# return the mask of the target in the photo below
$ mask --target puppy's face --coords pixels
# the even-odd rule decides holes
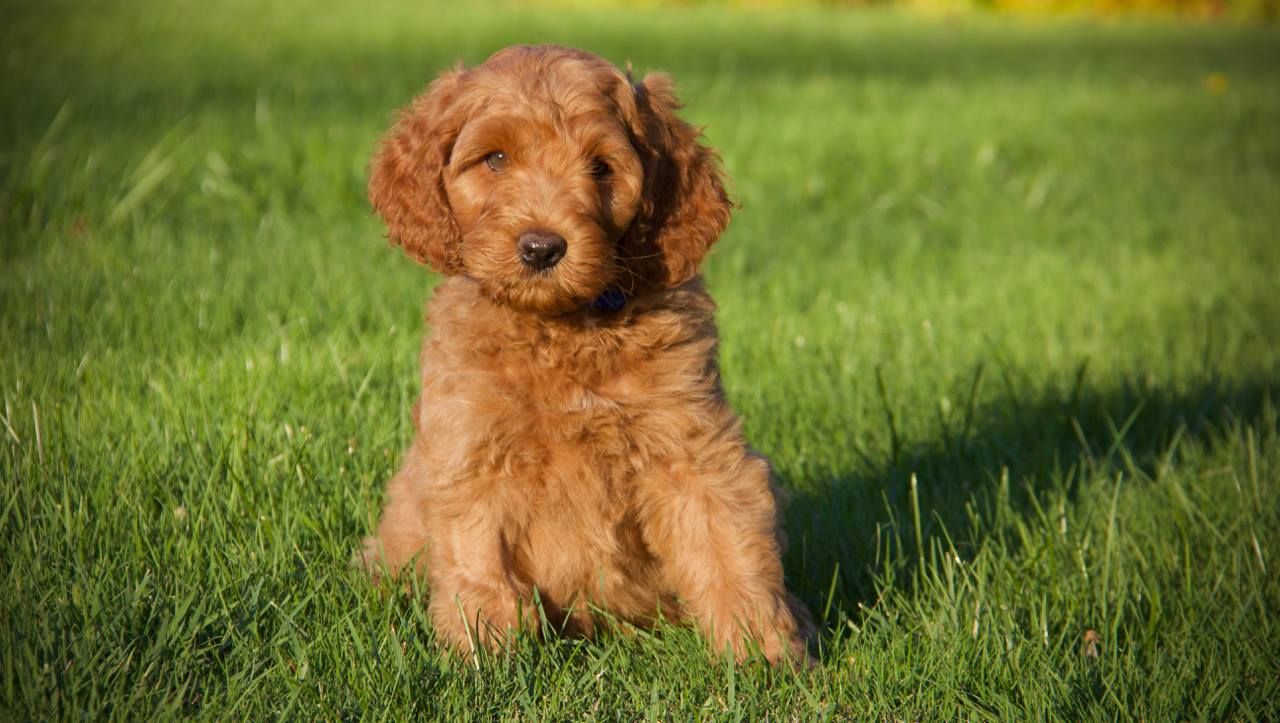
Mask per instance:
[[[644,174],[638,154],[632,145],[624,117],[631,108],[620,107],[618,93],[631,91],[612,68],[570,56],[548,63],[518,53],[489,62],[473,78],[469,92],[484,98],[460,129],[443,176],[444,191],[461,236],[460,258],[465,271],[480,281],[487,294],[516,308],[552,313],[587,305],[625,272],[619,262],[620,242],[637,214]]]
[[[657,287],[677,285],[697,273],[697,264],[728,221],[729,209],[714,154],[697,143],[697,131],[675,117],[676,102],[665,76],[650,76],[635,86],[611,64],[581,51],[546,46],[509,48],[474,69],[447,72],[416,100],[386,138],[374,160],[369,193],[375,207],[388,223],[391,239],[445,274],[465,274],[477,280],[489,298],[518,310],[555,315],[588,306],[608,288],[629,296]]]

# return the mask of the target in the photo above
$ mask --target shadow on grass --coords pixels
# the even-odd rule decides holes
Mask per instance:
[[[1049,491],[1073,498],[1083,477],[1123,474],[1126,479],[1158,480],[1180,447],[1209,442],[1234,423],[1255,426],[1266,421],[1278,386],[1272,378],[1236,383],[1213,379],[1177,388],[1157,387],[1146,381],[1130,381],[1114,389],[1090,389],[1084,384],[1086,368],[1082,366],[1068,391],[1022,395],[1011,388],[998,399],[975,408],[928,443],[908,446],[897,443],[893,407],[885,403],[885,423],[890,429],[890,447],[879,464],[868,460],[864,470],[836,477],[795,493],[787,513],[791,546],[785,564],[792,582],[820,619],[831,597],[831,613],[823,625],[834,624],[839,610],[847,612],[875,602],[878,584],[891,575],[895,585],[910,587],[926,551],[936,544],[952,545],[966,559],[1009,524],[1008,514],[1027,521],[1043,513],[1036,507]]]

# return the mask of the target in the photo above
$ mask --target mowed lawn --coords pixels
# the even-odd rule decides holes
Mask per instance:
[[[440,719],[1271,719],[1280,714],[1280,30],[1216,24],[928,18],[870,12],[469,8],[448,3],[155,2],[6,4],[0,31],[0,398],[0,718]],[[474,64],[508,43],[565,42],[676,76],[690,118],[721,151],[741,208],[705,268],[719,305],[724,381],[755,445],[771,456],[790,495],[787,580],[823,622],[812,671],[724,665],[686,628],[523,645],[514,655],[463,665],[437,653],[420,597],[373,587],[346,564],[378,514],[383,488],[409,438],[423,302],[436,278],[389,246],[364,197],[367,158],[394,111],[457,57]]]

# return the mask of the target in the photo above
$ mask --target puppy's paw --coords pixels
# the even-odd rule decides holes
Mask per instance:
[[[802,670],[812,669],[816,665],[816,661],[809,653],[806,639],[796,634],[777,636],[766,636],[759,644],[758,651],[772,667],[789,666]]]
[[[375,585],[379,583],[385,571],[385,561],[380,542],[375,537],[366,537],[362,543],[362,547],[353,554],[349,562],[349,567],[363,572],[369,576]]]

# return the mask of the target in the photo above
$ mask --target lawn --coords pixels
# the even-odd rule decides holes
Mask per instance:
[[[39,3],[6,3],[0,38],[0,269],[0,719],[519,718],[1280,719],[1280,68],[1280,30],[1151,21],[1018,21],[978,16],[933,19],[878,12],[464,8],[465,4],[236,2]],[[724,665],[682,627],[584,642],[523,642],[516,653],[466,666],[436,652],[420,598],[374,587],[347,567],[409,438],[423,302],[437,279],[388,244],[364,197],[367,158],[394,111],[457,57],[474,64],[507,43],[565,42],[676,76],[691,119],[721,151],[741,210],[704,268],[720,307],[723,377],[754,444],[771,456],[790,494],[787,580],[823,622],[812,671]]]

